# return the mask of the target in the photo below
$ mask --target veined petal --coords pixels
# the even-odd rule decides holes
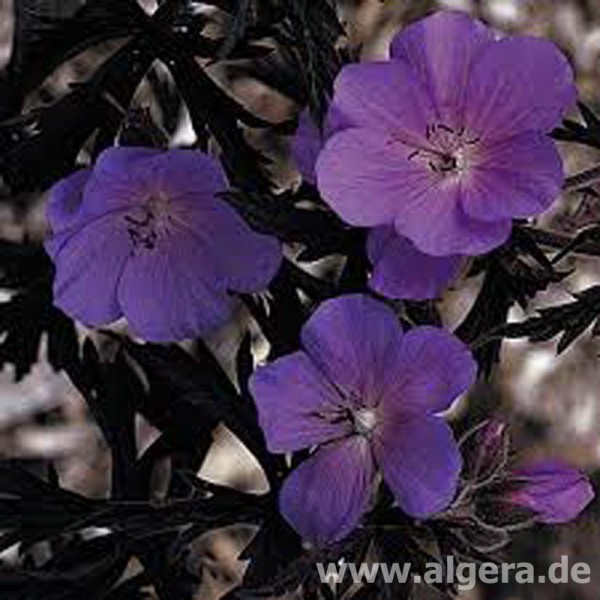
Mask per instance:
[[[477,57],[485,47],[494,42],[494,33],[482,23],[459,11],[440,11],[407,27],[394,37],[391,48],[391,59],[400,60],[411,66],[413,71],[434,103],[437,115],[437,121],[453,127],[462,125],[465,92],[472,65]]]
[[[211,200],[217,193],[227,190],[227,183],[222,170],[218,162],[209,156],[193,150],[177,149],[172,149],[167,152],[163,152],[152,159],[148,166],[153,187],[176,201],[188,201],[193,205],[202,201],[206,198]]]
[[[465,120],[464,124],[468,130],[487,140],[496,140],[508,138],[525,131],[536,130],[548,132],[560,124],[564,112],[575,104],[577,96],[572,68],[565,57],[553,43],[544,39],[529,37],[512,37],[487,46],[473,66],[466,93]]]
[[[357,403],[367,406],[376,402],[379,398],[384,377],[389,365],[393,364],[402,339],[402,330],[398,320],[391,309],[384,304],[364,295],[355,294],[332,299],[321,304],[303,328],[301,334],[302,344],[307,353],[318,366],[345,396],[355,398]]]
[[[410,66],[399,61],[387,61],[345,65],[334,83],[333,109],[328,119],[329,129],[339,130],[346,125],[352,124],[356,127],[370,128],[419,141],[424,141],[427,125],[436,120],[434,108],[428,95],[421,83],[414,75]]]
[[[367,245],[367,250],[369,258],[373,264],[373,271],[369,284],[372,289],[385,296],[397,299],[425,299],[436,298],[457,274],[464,259],[457,255],[434,257],[421,252],[405,237],[398,235],[392,226],[382,226],[370,230]]]
[[[282,258],[281,244],[276,238],[255,232],[227,202],[219,198],[199,196],[182,202],[181,198],[174,201],[180,204],[178,225],[192,234],[203,247],[206,255],[211,257],[214,270],[218,272],[224,286],[228,290],[245,293],[253,293],[265,289],[278,271]]]
[[[407,514],[416,518],[425,518],[445,509],[455,496],[462,463],[462,459],[450,428],[441,418],[430,416],[416,416],[412,419],[392,420],[384,424],[374,443],[374,450],[376,461],[381,468],[385,479],[401,509]]]
[[[291,473],[284,483],[281,491],[280,502],[281,512],[286,519],[303,538],[319,546],[323,546],[343,539],[359,525],[360,520],[371,504],[375,472],[373,460],[368,441],[364,437],[354,436],[341,441],[335,442],[321,448]]]
[[[370,227],[392,223],[399,209],[414,193],[421,194],[435,186],[437,179],[422,161],[412,161],[408,159],[413,149],[380,131],[364,128],[349,128],[334,134],[328,141],[320,155],[317,164],[317,175],[318,187],[326,202],[347,222],[353,225]]]
[[[507,240],[512,230],[512,220],[508,218],[494,221],[487,221],[476,220],[467,215],[460,203],[461,183],[440,181],[437,185],[425,186],[416,182],[405,197],[405,201],[399,206],[394,223],[397,232],[410,239],[420,251],[433,256],[447,256],[452,254],[473,255],[483,254],[499,246]]]
[[[480,150],[481,156],[471,171],[461,191],[461,203],[466,213],[473,218],[483,221],[495,221],[510,218],[521,218],[533,216],[544,212],[559,197],[564,179],[562,161],[555,144],[546,134],[534,131],[528,131],[515,136],[492,143],[485,144]]]
[[[125,228],[121,227],[119,221],[123,216],[118,213],[112,213],[95,218],[76,230],[53,237],[44,245],[56,265],[56,274],[54,284],[54,303],[65,312],[88,326],[98,326],[110,323],[121,317],[122,313],[117,300],[117,286],[130,252],[130,244]]]
[[[447,409],[457,397],[468,390],[475,383],[477,372],[477,365],[468,347],[454,335],[436,327],[420,326],[405,333],[400,351],[396,356],[396,362],[387,372],[385,393],[382,398],[382,411],[386,418],[407,413],[415,415],[441,412]]]
[[[119,283],[118,298],[124,314],[135,333],[147,341],[160,342],[181,340],[205,334],[224,324],[231,315],[234,308],[233,299],[228,296],[205,248],[190,232],[182,229],[159,240],[155,248],[148,251],[140,251],[128,261]]]
[[[350,419],[340,419],[339,412],[343,399],[324,375],[304,352],[297,352],[291,355],[283,357],[256,371],[250,381],[250,388],[258,409],[260,424],[265,435],[269,451],[278,453],[294,451],[307,448],[340,438],[351,433],[352,429]]]
[[[101,153],[97,160],[92,173],[85,187],[82,205],[82,212],[89,217],[106,213],[110,211],[124,209],[144,200],[155,191],[152,176],[152,160],[163,153],[159,150],[141,147],[112,147]]]

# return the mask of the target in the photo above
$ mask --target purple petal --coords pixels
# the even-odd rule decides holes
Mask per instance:
[[[390,136],[374,129],[350,128],[337,133],[329,139],[319,157],[317,164],[318,187],[326,202],[348,223],[358,226],[373,226],[391,224],[401,206],[414,191],[421,194],[435,183],[434,175],[419,161],[406,160],[412,150],[401,143],[393,141]]]
[[[304,352],[297,352],[256,370],[250,381],[250,388],[258,409],[260,424],[266,438],[269,450],[276,453],[293,451],[318,445],[350,434],[352,429],[349,421],[336,420],[336,411],[343,400],[332,385]]]
[[[223,286],[223,281],[215,270],[205,245],[199,242],[188,230],[180,229],[171,235],[160,239],[152,251],[140,251],[128,261],[119,283],[118,298],[124,314],[135,333],[147,341],[162,342],[187,339],[210,332],[223,324],[232,314],[234,305]]]
[[[151,160],[151,177],[156,190],[170,198],[180,211],[179,225],[185,227],[204,247],[205,254],[212,256],[212,266],[227,289],[245,293],[257,292],[267,287],[279,268],[282,256],[280,243],[275,238],[254,232],[234,209],[225,201],[215,195],[225,190],[227,185],[221,169],[213,159],[196,151],[182,150],[171,150]]]
[[[548,132],[561,123],[562,114],[574,104],[577,96],[572,70],[566,58],[553,43],[539,38],[516,37],[502,40],[487,46],[473,67],[466,94],[465,125],[468,130],[486,139],[505,139],[523,131],[536,130]]]
[[[54,283],[54,301],[57,306],[74,318],[89,326],[105,325],[119,318],[122,314],[116,295],[117,286],[130,252],[130,244],[125,228],[121,227],[119,221],[123,216],[115,212],[95,219],[73,232],[56,236],[46,243],[46,248],[56,266],[56,275]]]
[[[503,244],[509,237],[512,230],[512,220],[508,219],[486,222],[473,219],[466,214],[460,203],[460,187],[450,184],[444,187],[439,185],[427,188],[417,183],[406,191],[406,202],[399,207],[394,224],[398,233],[409,238],[420,251],[433,256],[446,256],[454,254],[471,255],[483,254]]]
[[[332,135],[337,132],[347,128],[356,126],[354,122],[332,101],[329,106],[326,117],[324,127],[324,140],[327,139]]]
[[[477,365],[468,347],[455,336],[439,328],[423,326],[411,330],[404,335],[400,351],[386,379],[386,388],[382,398],[382,410],[385,415],[435,413],[446,410],[457,397],[469,389],[475,381],[477,373]]]
[[[433,15],[407,27],[394,38],[391,48],[391,55],[393,59],[404,61],[412,67],[413,71],[423,83],[429,97],[433,99],[437,111],[438,121],[452,127],[461,125],[466,88],[471,68],[475,60],[485,47],[494,42],[493,32],[480,22],[471,18],[465,13],[454,11],[441,11]]]
[[[109,211],[127,208],[136,203],[144,200],[156,191],[152,174],[152,160],[164,153],[155,149],[139,147],[113,147],[106,150],[98,157],[91,176],[86,184],[82,206],[83,212],[90,216],[103,214]]]
[[[149,162],[141,165],[148,171],[154,187],[173,199],[178,201],[189,202],[192,206],[206,199],[211,199],[218,193],[227,190],[227,183],[222,170],[218,162],[209,156],[193,150],[173,149],[166,152],[161,153]]]
[[[372,128],[385,133],[424,142],[427,125],[435,120],[435,111],[425,90],[413,74],[411,67],[399,61],[388,61],[346,65],[335,80],[333,106],[328,119],[329,129],[337,130],[350,124],[359,127]]]
[[[91,169],[82,169],[61,180],[54,185],[50,191],[47,209],[47,217],[53,233],[57,234],[77,224],[79,220],[78,217],[84,188],[91,174]]]
[[[357,294],[344,296],[323,302],[304,326],[301,333],[302,344],[306,351],[325,374],[347,398],[352,397],[367,407],[378,400],[385,373],[394,360],[402,338],[402,330],[398,320],[391,309],[384,304],[364,295]]]
[[[463,208],[471,217],[484,221],[494,221],[509,218],[530,217],[544,212],[559,196],[564,179],[562,161],[553,141],[541,132],[529,131],[507,139],[486,145],[481,150],[481,156],[463,188],[461,198]]]
[[[589,480],[585,474],[556,460],[543,460],[517,469],[511,473],[511,483],[513,488],[504,499],[513,504],[530,509],[536,513],[539,521],[545,523],[564,523],[574,520],[594,498],[595,492]]]
[[[280,504],[282,514],[303,538],[319,546],[338,541],[344,538],[356,528],[365,512],[369,509],[374,489],[375,470],[369,443],[364,437],[354,436],[345,440],[333,443],[319,449],[315,454],[300,465],[285,481],[281,491]]]
[[[441,511],[447,507],[455,496],[462,460],[451,429],[441,418],[430,416],[416,416],[408,419],[392,420],[385,423],[375,441],[374,449],[376,460],[383,472],[384,478],[399,505],[407,514],[416,518],[424,518]]]
[[[397,299],[428,299],[436,298],[457,274],[463,262],[462,256],[435,257],[422,253],[406,238],[398,235],[392,226],[382,226],[370,230],[367,245],[367,250],[369,258],[373,264],[373,271],[369,284],[372,289],[385,296]]]
[[[281,245],[276,238],[254,232],[234,209],[222,199],[204,196],[199,192],[195,198],[189,197],[183,202],[181,197],[175,200],[184,206],[179,224],[186,229],[204,246],[206,255],[211,257],[212,265],[228,290],[246,293],[258,292],[266,288],[279,269],[282,258]]]
[[[316,184],[316,179],[315,168],[318,156],[323,146],[324,142],[323,136],[307,111],[303,111],[300,116],[298,128],[292,142],[292,152],[299,171],[305,181],[312,184]]]

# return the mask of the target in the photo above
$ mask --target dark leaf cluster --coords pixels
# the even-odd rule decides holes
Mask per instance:
[[[499,330],[499,334],[509,338],[519,338],[526,337],[532,342],[541,342],[550,340],[560,335],[557,348],[559,353],[564,351],[590,327],[592,337],[600,336],[600,286],[594,286],[574,295],[574,301],[538,310],[539,315],[521,322],[509,323],[505,325]]]
[[[550,285],[564,279],[569,273],[556,271],[553,264],[530,234],[528,229],[516,223],[511,238],[507,244],[489,255],[476,260],[472,266],[470,275],[483,277],[480,290],[469,313],[456,331],[457,335],[472,345],[481,370],[486,374],[490,374],[494,365],[499,361],[502,341],[501,336],[490,336],[490,332],[495,332],[507,322],[510,309],[518,304],[523,310],[527,308],[531,299]]]

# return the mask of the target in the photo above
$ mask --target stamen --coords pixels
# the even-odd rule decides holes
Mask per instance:
[[[134,248],[142,247],[146,249],[151,250],[155,248],[158,236],[155,231],[150,231],[145,234],[134,228],[128,228],[128,232],[131,241]]]
[[[149,197],[145,203],[136,207],[137,214],[129,214],[125,215],[124,219],[127,225],[127,230],[133,249],[134,254],[138,249],[149,250],[153,250],[156,246],[160,237],[168,233],[172,222],[169,199],[161,195]]]
[[[413,136],[400,132],[391,132],[386,143],[391,144],[399,143],[411,150],[407,156],[408,160],[422,159],[431,171],[444,177],[459,176],[466,172],[476,153],[469,149],[480,142],[480,138],[467,131],[465,127],[454,128],[443,123],[428,123],[425,128],[426,141],[418,136]]]
[[[454,128],[443,123],[430,123],[426,125],[425,134],[427,142],[423,147],[419,147],[408,156],[409,161],[418,158],[424,158],[430,170],[445,177],[454,176],[459,176],[466,171],[473,156],[473,151],[467,149],[479,143],[481,138],[469,134],[464,126],[459,128]]]
[[[455,133],[453,129],[450,127],[444,124],[438,124],[437,127],[442,130],[453,134]]]
[[[134,226],[139,227],[145,227],[149,226],[154,217],[153,215],[149,210],[142,219],[136,219],[131,215],[126,215],[125,218],[126,221]]]

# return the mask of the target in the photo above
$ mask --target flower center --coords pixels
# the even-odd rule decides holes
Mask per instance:
[[[168,234],[171,229],[172,221],[172,209],[170,200],[166,195],[159,193],[147,198],[144,203],[136,207],[125,216],[125,220],[127,229],[134,253],[143,250],[153,250],[156,246],[158,240]]]
[[[421,159],[426,161],[428,166],[431,171],[444,177],[449,176],[462,176],[467,170],[474,153],[474,147],[480,142],[479,138],[469,135],[464,128],[454,129],[444,124],[432,124],[427,127],[426,132],[427,145],[417,149],[409,156],[409,160]]]
[[[372,433],[376,426],[378,421],[376,411],[372,409],[361,408],[353,412],[354,429],[357,434],[365,436],[368,436]]]

